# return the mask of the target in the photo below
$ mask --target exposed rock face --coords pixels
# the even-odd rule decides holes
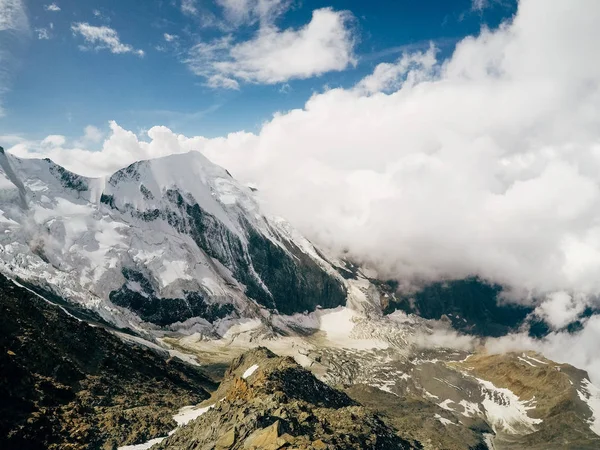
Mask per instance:
[[[143,442],[166,433],[176,426],[171,416],[182,406],[197,403],[210,396],[207,391],[215,388],[213,382],[197,369],[176,359],[165,360],[162,356],[146,348],[128,345],[104,328],[91,326],[70,316],[58,306],[52,305],[0,275],[0,449],[112,449],[119,445]]]
[[[503,287],[496,285],[491,285],[477,278],[467,279],[435,282],[424,286],[417,292],[410,294],[400,294],[395,292],[396,283],[390,282],[381,286],[390,291],[390,295],[384,301],[383,308],[386,313],[390,313],[397,309],[416,314],[427,319],[438,319],[445,318],[450,320],[454,328],[463,332],[483,336],[502,336],[517,329],[534,309],[520,305],[498,302]]]
[[[180,429],[156,447],[160,449],[252,449],[275,450],[286,448],[291,449],[375,449],[386,450],[418,448],[418,444],[402,439],[395,430],[384,423],[378,416],[343,393],[319,381],[308,371],[302,368],[289,357],[278,357],[263,347],[244,354],[233,362],[217,392],[212,397],[216,403],[214,407],[189,425]]]

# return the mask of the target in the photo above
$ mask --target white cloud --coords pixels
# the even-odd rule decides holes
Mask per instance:
[[[92,125],[85,126],[83,139],[88,142],[95,143],[100,142],[102,139],[104,135],[101,130],[96,127]]]
[[[206,86],[216,89],[220,88],[234,90],[239,90],[239,83],[234,79],[224,76],[220,74],[216,74],[210,76],[206,81]]]
[[[171,42],[177,39],[179,37],[176,35],[171,34],[167,33],[164,33],[163,38],[164,36],[165,41],[170,42]]]
[[[29,141],[18,142],[7,150],[15,155],[23,157],[49,157],[60,164],[78,173],[93,176],[99,176],[108,174],[128,165],[137,160],[154,158],[171,154],[187,152],[203,146],[210,141],[213,146],[220,140],[225,148],[229,148],[233,141],[222,139],[218,139],[214,141],[201,137],[191,138],[175,134],[165,127],[154,127],[147,131],[150,142],[141,141],[135,133],[124,129],[113,121],[109,123],[111,132],[104,142],[101,151],[90,151],[85,149],[85,143],[82,139],[74,143],[75,147],[71,148],[65,146],[67,140],[62,136],[51,135],[39,142]],[[86,135],[95,134],[86,129]],[[242,145],[245,139],[241,139]]]
[[[72,145],[76,148],[85,148],[101,142],[105,135],[100,129],[92,125],[89,125],[84,128],[84,134],[78,139],[74,141]],[[64,142],[61,147],[65,145]]]
[[[273,84],[295,79],[301,79],[319,75],[331,71],[339,71],[356,62],[353,54],[354,40],[348,24],[352,16],[347,12],[326,8],[313,11],[312,19],[308,24],[298,30],[290,29],[281,30],[273,26],[261,27],[253,39],[235,44],[231,36],[220,38],[208,43],[203,42],[196,45],[189,51],[189,58],[185,61],[194,73],[207,79],[207,85],[213,86],[238,88],[240,82]],[[226,85],[213,82],[214,80],[228,80]]]
[[[50,36],[48,30],[45,28],[36,28],[35,30],[37,34],[38,39],[41,40],[46,40],[50,39]]]
[[[12,147],[17,154],[47,155],[74,170],[97,174],[114,170],[135,160],[195,149],[224,166],[243,182],[255,182],[268,210],[285,217],[316,242],[376,268],[382,276],[419,279],[476,275],[508,286],[525,301],[553,300],[552,293],[565,292],[576,304],[551,302],[537,310],[556,326],[579,311],[584,298],[591,302],[600,291],[600,132],[600,65],[595,42],[600,41],[600,2],[581,0],[566,7],[561,1],[523,0],[513,22],[459,42],[451,59],[433,64],[434,50],[403,56],[398,61],[378,68],[354,88],[329,90],[309,98],[304,108],[278,114],[256,134],[239,132],[217,139],[179,136],[162,127],[151,128],[148,143],[114,124],[101,152],[57,148],[47,152],[32,143]],[[207,54],[233,46],[230,41],[207,43]],[[219,72],[214,83],[238,82],[245,79]],[[279,79],[263,67],[262,80]]]
[[[54,12],[58,12],[62,10],[61,9],[56,3],[51,3],[53,4],[45,5],[45,10]]]
[[[75,23],[70,27],[75,34],[80,34],[91,47],[83,47],[83,49],[87,49],[92,48],[96,50],[107,49],[112,53],[118,54],[129,53],[133,53],[141,57],[144,56],[144,51],[133,47],[131,45],[122,43],[119,38],[118,33],[113,29],[106,26],[93,26],[86,23]]]
[[[384,63],[378,64],[373,73],[369,75],[359,82],[357,88],[362,90],[367,93],[385,92],[398,90],[405,83],[411,85],[428,80],[433,78],[437,67],[436,50],[435,46],[431,44],[429,50],[425,52],[404,53],[396,63]]]
[[[65,145],[66,141],[66,140],[65,136],[61,135],[49,135],[41,141],[41,146],[43,147],[50,148],[61,147]]]
[[[577,320],[584,311],[587,304],[586,297],[581,295],[574,296],[568,293],[559,291],[549,294],[546,299],[535,309],[535,314],[541,318],[554,329],[560,329],[565,327],[571,323]]]

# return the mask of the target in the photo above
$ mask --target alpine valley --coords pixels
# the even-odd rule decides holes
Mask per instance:
[[[432,282],[409,294],[399,291],[397,281],[378,279],[377,274],[316,247],[283,219],[267,216],[261,210],[255,190],[240,183],[197,151],[135,163],[105,178],[88,178],[72,173],[48,159],[22,159],[0,151],[0,443],[2,449],[420,449],[600,449],[600,391],[583,371],[532,352],[490,354],[483,345],[486,338],[524,329],[537,338],[549,331],[528,307],[497,303],[502,288],[475,278]]]

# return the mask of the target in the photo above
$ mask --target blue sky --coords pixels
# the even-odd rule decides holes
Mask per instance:
[[[2,88],[5,92],[1,99],[4,115],[0,119],[0,135],[16,135],[38,139],[54,134],[77,138],[89,124],[106,131],[110,119],[127,129],[140,132],[155,125],[165,125],[178,133],[212,137],[239,130],[255,131],[276,112],[302,107],[311,94],[329,87],[349,87],[371,72],[378,63],[395,61],[405,49],[427,48],[430,40],[438,47],[442,56],[450,54],[456,42],[464,36],[478,33],[482,26],[494,28],[504,19],[514,14],[514,2],[491,0],[396,0],[349,1],[221,0],[214,2],[203,0],[58,0],[54,2],[39,0],[0,0],[0,12],[14,21],[16,8],[22,8],[26,23],[8,30],[0,28],[0,50],[10,53]],[[277,62],[277,53],[269,60],[275,64],[275,71],[265,75],[255,68],[247,71],[256,55],[244,56],[245,69],[237,66],[226,71],[205,68],[224,59],[231,62],[231,50],[268,29],[275,47],[287,31],[300,30],[313,21],[313,11],[327,8],[342,21],[332,31],[335,45],[346,44],[345,50],[333,50],[332,57],[343,55],[340,61],[315,63],[321,56],[319,46],[300,57],[297,70],[285,70],[286,62]],[[209,55],[210,62],[193,51],[199,44]],[[210,81],[214,75],[229,80],[225,82]],[[215,45],[227,38],[227,43],[215,50]]]

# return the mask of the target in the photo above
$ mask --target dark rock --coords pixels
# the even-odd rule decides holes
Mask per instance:
[[[100,326],[93,327],[68,315],[59,307],[48,303],[25,289],[19,287],[0,275],[0,449],[95,449],[142,442],[165,434],[176,426],[171,416],[182,406],[197,403],[208,397],[207,389],[214,389],[213,382],[197,369],[173,358],[168,360],[148,348],[128,345],[111,332]]]

